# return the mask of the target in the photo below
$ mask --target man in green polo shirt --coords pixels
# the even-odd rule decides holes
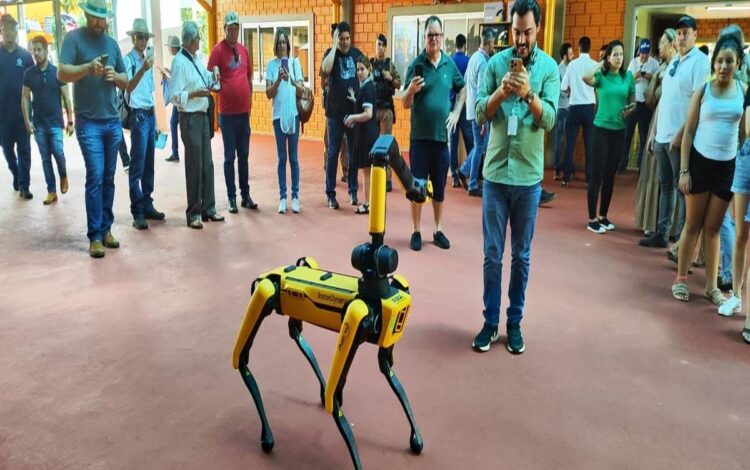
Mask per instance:
[[[501,275],[507,225],[511,225],[511,246],[512,254],[506,327],[508,336],[507,349],[514,354],[521,354],[525,349],[520,327],[529,272],[531,246],[540,196],[544,165],[544,134],[554,128],[560,88],[560,79],[555,61],[539,48],[536,41],[541,18],[540,8],[535,0],[516,0],[511,11],[514,46],[494,55],[487,65],[483,82],[478,91],[476,107],[476,118],[479,125],[489,122],[491,130],[483,171],[484,179],[483,202],[484,272],[484,325],[472,344],[474,348],[482,352],[489,351],[492,342],[499,340],[498,329],[500,313]],[[517,67],[511,71],[513,61]]]
[[[452,59],[441,51],[443,37],[442,22],[437,16],[431,16],[426,20],[424,37],[425,49],[409,66],[406,75],[407,88],[403,97],[403,104],[406,109],[411,109],[410,154],[410,168],[416,178],[432,180],[433,189],[433,209],[435,221],[434,242],[439,248],[450,249],[450,242],[442,231],[441,220],[447,175],[450,163],[450,157],[448,147],[448,133],[455,131],[466,97],[465,81]],[[411,249],[417,251],[421,249],[421,205],[412,204],[411,212],[414,231],[411,237],[410,245]],[[456,91],[456,98],[453,110],[450,109],[450,90]]]

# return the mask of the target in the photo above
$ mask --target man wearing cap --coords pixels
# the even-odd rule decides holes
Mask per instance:
[[[393,97],[396,90],[400,89],[401,85],[401,79],[393,63],[390,58],[386,56],[387,38],[382,34],[378,34],[376,42],[376,57],[370,59],[372,70],[372,74],[376,88],[376,98],[377,120],[381,135],[391,135],[393,126],[395,122],[395,110]],[[386,191],[391,191],[392,187],[392,173],[389,166],[387,173]]]
[[[648,39],[642,39],[639,46],[639,55],[630,62],[628,69],[635,79],[636,93],[636,109],[627,122],[625,138],[625,146],[619,168],[621,172],[627,168],[632,140],[637,124],[639,135],[639,148],[637,161],[638,169],[640,170],[643,152],[647,140],[648,130],[653,113],[646,104],[645,93],[652,78],[659,68],[659,62],[650,56],[651,44]]]
[[[154,93],[155,89],[152,69],[154,61],[153,55],[146,56],[148,41],[154,36],[149,32],[146,19],[134,19],[133,29],[126,33],[132,38],[134,48],[123,58],[129,81],[126,98],[130,107],[131,162],[129,172],[129,185],[133,226],[139,230],[149,229],[147,220],[164,220],[165,215],[154,208],[152,195],[154,187],[154,156],[155,146],[154,137],[156,129],[154,110]]]
[[[24,72],[35,64],[29,52],[17,44],[18,29],[16,20],[9,14],[5,14],[0,19],[0,26],[3,39],[3,45],[0,49],[0,132],[3,152],[13,177],[13,189],[19,192],[20,198],[28,200],[34,196],[29,192],[31,159],[30,139],[22,113],[21,102]]]
[[[250,124],[249,119],[252,103],[252,66],[247,49],[238,41],[240,28],[239,15],[231,10],[225,17],[224,25],[225,39],[218,43],[211,52],[208,64],[209,70],[218,68],[220,79],[219,104],[219,125],[221,129],[224,148],[224,172],[230,213],[237,213],[234,159],[237,158],[237,169],[241,198],[241,206],[250,209],[257,209],[257,205],[250,196],[248,159],[249,155]]]
[[[648,148],[653,150],[658,165],[661,190],[656,230],[652,236],[639,241],[640,246],[666,248],[670,232],[677,197],[681,199],[681,212],[677,219],[679,234],[685,221],[684,204],[684,196],[677,190],[680,174],[680,149],[684,127],[692,94],[704,86],[710,74],[710,59],[696,48],[697,27],[694,18],[684,15],[678,22],[676,28],[678,53],[668,65],[662,81],[662,95],[655,113],[656,124],[655,135],[647,142]]]
[[[179,120],[179,115],[176,106],[172,106],[172,111],[170,121],[170,126],[172,145],[172,154],[165,160],[171,162],[179,162],[178,132]],[[162,81],[161,81],[165,104],[169,105],[169,90],[171,69],[167,68],[162,73]],[[181,48],[179,37],[174,36],[169,36],[165,46],[169,47],[172,57],[175,57],[179,52]]]
[[[122,141],[122,130],[117,103],[116,88],[128,89],[128,78],[119,46],[116,41],[106,34],[108,13],[106,0],[88,0],[80,5],[86,17],[86,26],[67,33],[63,42],[59,59],[58,78],[63,83],[75,82],[74,91],[75,129],[86,167],[85,195],[90,257],[101,258],[105,256],[104,248],[118,249],[120,244],[110,231],[114,220],[113,207],[115,188],[114,179],[118,149]]]

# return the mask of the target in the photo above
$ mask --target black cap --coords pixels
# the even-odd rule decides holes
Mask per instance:
[[[18,24],[11,14],[4,14],[0,19],[0,24],[5,25],[3,24],[8,24],[17,25]]]
[[[686,27],[692,28],[693,30],[697,30],[697,26],[696,22],[694,18],[688,15],[685,15],[680,18],[678,22],[677,21],[676,29],[678,29]]]

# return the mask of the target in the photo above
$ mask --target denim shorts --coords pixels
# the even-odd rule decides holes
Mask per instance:
[[[735,170],[731,189],[733,193],[738,193],[746,195],[750,195],[750,139],[747,139],[739,151],[736,159]]]

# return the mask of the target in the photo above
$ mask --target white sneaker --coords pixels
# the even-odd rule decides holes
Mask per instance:
[[[741,298],[736,296],[730,292],[730,296],[718,309],[718,314],[726,317],[730,317],[737,313],[741,312]]]
[[[287,203],[286,199],[281,199],[279,205],[278,209],[278,213],[283,214],[285,214],[287,210]]]
[[[293,213],[300,213],[301,209],[299,199],[297,198],[293,198],[292,201],[292,209]]]

